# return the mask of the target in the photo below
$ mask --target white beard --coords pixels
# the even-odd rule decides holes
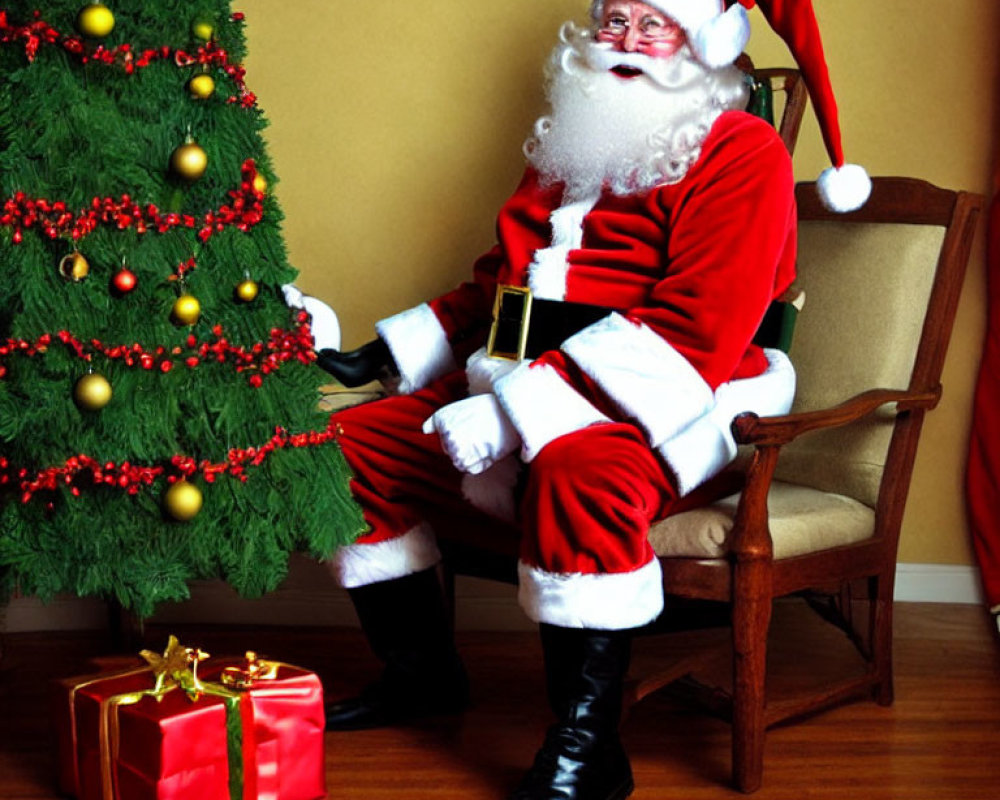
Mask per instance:
[[[732,67],[713,71],[696,62],[686,44],[674,57],[653,59],[636,53],[618,53],[592,39],[589,33],[568,22],[563,29],[549,66],[547,94],[552,111],[535,122],[534,136],[525,143],[525,155],[545,183],[565,183],[564,199],[569,201],[595,195],[605,188],[619,195],[639,193],[657,185],[679,182],[700,155],[701,146],[716,118],[725,110],[745,107],[747,95],[742,73]],[[626,80],[608,71],[619,64],[641,69],[645,74]]]

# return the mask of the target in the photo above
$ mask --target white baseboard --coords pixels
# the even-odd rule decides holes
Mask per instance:
[[[289,579],[277,591],[257,601],[239,598],[228,586],[220,582],[195,582],[191,587],[191,599],[181,603],[164,605],[151,621],[160,624],[238,624],[242,625],[357,626],[357,619],[346,592],[334,586],[324,569],[313,563],[301,561],[292,564]],[[107,623],[107,613],[103,602],[88,598],[60,597],[46,605],[33,598],[16,598],[5,608],[0,605],[0,632],[91,629],[103,628]],[[979,572],[975,567],[927,564],[899,564],[894,597],[899,602],[916,602],[978,604],[984,602],[979,580]],[[459,578],[456,585],[456,628],[467,630],[526,630],[534,627],[517,606],[515,587],[481,580]]]
[[[938,603],[981,604],[985,602],[983,594],[979,570],[972,566],[902,563],[897,566],[894,598],[898,602],[925,602]]]

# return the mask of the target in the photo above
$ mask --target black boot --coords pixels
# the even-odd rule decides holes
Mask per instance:
[[[544,624],[540,627],[550,701],[559,721],[547,731],[544,744],[537,754],[534,764],[508,800],[623,800],[631,794],[634,786],[630,764],[621,743],[618,730],[622,707],[623,682],[629,663],[631,648],[631,631],[605,631],[561,628]]]
[[[458,712],[468,705],[468,679],[454,645],[450,621],[435,571],[430,569],[397,579],[348,590],[372,650],[386,665],[381,677],[358,696],[329,705],[326,712],[326,730],[352,730],[379,727],[419,717]]]

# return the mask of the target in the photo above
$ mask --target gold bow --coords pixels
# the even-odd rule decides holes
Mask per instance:
[[[246,666],[228,666],[223,669],[221,675],[221,681],[225,685],[238,690],[243,690],[251,687],[258,681],[276,679],[280,663],[266,660],[259,659],[255,651],[246,651],[245,656]]]
[[[197,663],[208,658],[209,654],[198,648],[182,647],[176,636],[170,635],[166,649],[161,655],[149,650],[141,650],[140,655],[150,666],[154,675],[154,686],[150,694],[160,700],[166,691],[175,686],[181,687],[191,700],[196,700],[205,692],[205,688],[199,679],[197,673]]]

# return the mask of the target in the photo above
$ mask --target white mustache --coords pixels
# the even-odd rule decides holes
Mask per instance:
[[[612,49],[612,45],[605,43],[593,43],[584,49],[583,56],[588,66],[595,71],[609,71],[617,67],[625,67],[639,70],[657,84],[669,88],[677,87],[678,83],[681,78],[678,62],[674,57],[658,58],[635,52],[621,52]]]

